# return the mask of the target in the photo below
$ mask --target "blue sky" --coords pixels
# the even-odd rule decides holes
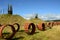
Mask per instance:
[[[39,18],[41,18],[45,20],[48,19],[60,19],[60,0],[0,0],[0,13],[2,13],[1,10],[4,10],[4,13],[7,13],[7,8],[9,3],[10,4],[13,6],[13,14],[17,14],[20,15],[25,18],[28,19],[32,17],[37,13],[39,16]]]

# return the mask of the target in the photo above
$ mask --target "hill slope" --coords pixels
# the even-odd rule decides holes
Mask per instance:
[[[52,29],[48,29],[45,31],[41,31],[37,29],[36,30],[34,35],[27,35],[24,31],[24,29],[21,29],[20,27],[20,29],[15,35],[13,38],[15,40],[29,40],[27,39],[32,40],[60,40],[60,25],[56,26],[58,25],[54,26],[53,25]],[[9,24],[7,23],[11,24],[16,23],[16,22],[22,25],[26,20],[22,17],[18,15],[12,15],[2,14],[4,15],[0,15],[0,24]],[[34,23],[36,23],[45,22],[43,20],[39,19],[30,19],[32,20],[27,20],[32,22]],[[3,33],[8,33],[9,32],[10,33],[10,29],[11,31],[10,27],[6,27],[4,31],[3,29]],[[4,34],[4,36],[7,35],[8,38],[10,36],[7,34]],[[4,39],[0,39],[1,40],[6,40]],[[7,31],[8,29],[9,31]]]
[[[29,20],[35,24],[41,23],[44,22],[44,21],[38,18],[37,19],[35,18]]]
[[[24,24],[22,23],[26,20],[24,18],[18,15],[11,15],[5,14],[1,14],[0,17],[0,24],[11,24],[15,23]]]

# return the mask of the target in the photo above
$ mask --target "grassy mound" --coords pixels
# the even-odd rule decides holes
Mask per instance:
[[[23,28],[25,28],[21,26],[20,30],[19,30],[13,38],[12,40],[60,40],[60,25],[58,26],[53,26],[53,28],[51,29],[49,29],[45,31],[41,31],[36,29],[36,31],[34,35],[29,35],[25,33]],[[10,23],[8,24],[18,23],[22,25],[23,24],[25,23],[23,22],[27,22],[27,20],[26,20],[22,17],[18,15],[13,15],[3,14],[1,15],[0,16],[0,24],[6,24]],[[7,35],[8,38],[10,36],[8,36],[10,32],[11,34],[11,28],[10,27],[6,27],[3,31],[4,36],[5,35]],[[28,22],[32,22],[36,24],[41,22],[45,22],[43,20],[39,19],[31,19],[30,21],[29,19]],[[0,39],[1,40],[6,40],[4,39]],[[9,30],[9,31],[8,32],[8,30]]]
[[[4,14],[0,14],[0,24],[8,24],[19,23],[21,26],[24,22],[25,21],[26,21],[24,18],[18,15],[14,15]]]
[[[35,24],[41,23],[44,22],[44,21],[38,18],[37,19],[35,18],[29,20]]]

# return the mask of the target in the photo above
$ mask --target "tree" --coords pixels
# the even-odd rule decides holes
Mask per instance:
[[[35,16],[36,20],[38,18],[38,14],[36,14]]]
[[[12,12],[12,5],[8,5],[8,14],[12,14],[10,15],[14,14]]]

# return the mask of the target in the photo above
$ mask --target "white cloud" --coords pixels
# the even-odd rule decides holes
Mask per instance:
[[[23,17],[28,20],[31,18]]]
[[[28,14],[24,14],[23,17],[28,20],[31,18],[35,18],[34,17],[35,14],[29,13]]]
[[[52,14],[49,14],[45,15],[38,15],[39,18],[45,20],[56,20],[60,19],[60,15]],[[26,14],[25,13],[24,18],[28,20],[31,18],[34,18],[35,14],[33,13],[34,14],[30,13],[32,14]]]
[[[42,19],[45,20],[56,20],[60,19],[60,15],[46,15],[48,16],[43,16]]]

